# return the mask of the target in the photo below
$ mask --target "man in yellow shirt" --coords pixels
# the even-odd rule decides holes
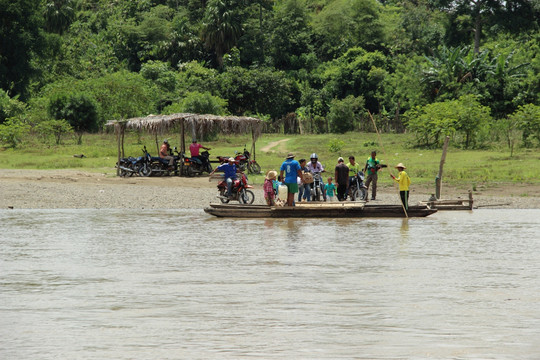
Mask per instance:
[[[400,162],[395,168],[400,172],[397,178],[392,174],[390,175],[395,181],[399,183],[400,196],[405,210],[408,210],[408,206],[409,188],[411,181],[409,175],[403,170],[407,168]]]

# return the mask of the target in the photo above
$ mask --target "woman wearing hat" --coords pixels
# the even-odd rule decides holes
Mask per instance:
[[[399,183],[400,196],[405,210],[408,210],[408,206],[409,188],[411,181],[409,175],[403,170],[407,168],[401,163],[400,163],[395,167],[399,172],[397,179],[393,174],[390,175],[395,181]]]
[[[267,173],[263,186],[264,197],[268,206],[275,206],[274,197],[275,199],[275,194],[273,186],[273,180],[275,180],[277,175],[277,172],[272,170]]]

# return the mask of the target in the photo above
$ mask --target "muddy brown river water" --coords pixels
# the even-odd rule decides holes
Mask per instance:
[[[475,210],[471,212],[441,212],[422,219],[318,219],[232,220],[212,218],[201,210],[0,210],[0,359],[540,359],[540,210]]]

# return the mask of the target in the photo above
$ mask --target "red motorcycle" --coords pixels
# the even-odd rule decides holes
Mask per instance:
[[[217,186],[219,193],[218,197],[219,197],[222,203],[227,203],[231,200],[235,200],[241,203],[246,204],[252,204],[254,201],[254,193],[247,189],[254,188],[247,183],[247,178],[245,174],[241,172],[241,178],[233,181],[231,192],[231,198],[227,198],[227,184],[225,180],[220,181]]]

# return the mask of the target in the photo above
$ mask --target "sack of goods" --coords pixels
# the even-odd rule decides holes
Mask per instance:
[[[306,172],[304,172],[303,175],[303,183],[309,184],[314,182],[312,173]]]

